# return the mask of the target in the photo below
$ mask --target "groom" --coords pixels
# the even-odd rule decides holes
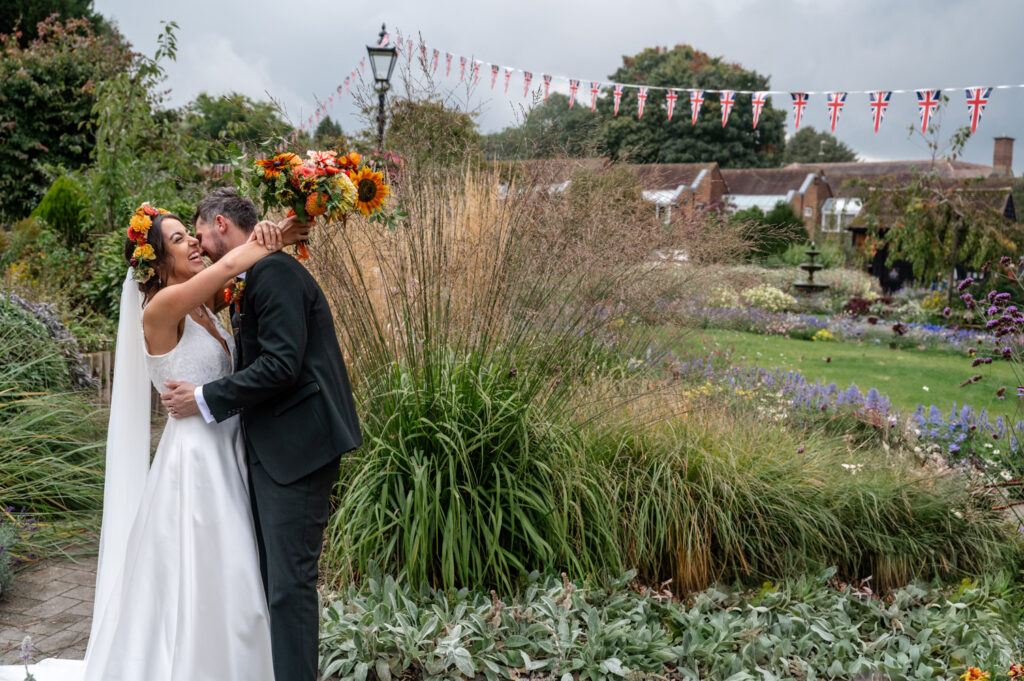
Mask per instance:
[[[245,274],[240,296],[231,312],[237,320],[235,373],[199,387],[187,383],[169,382],[161,400],[177,418],[201,413],[208,423],[240,414],[248,460],[252,502],[260,554],[260,566],[269,606],[274,673],[277,681],[315,681],[317,675],[319,618],[316,585],[324,529],[328,518],[330,496],[338,477],[341,455],[361,445],[362,438],[347,373],[334,328],[334,322],[324,294],[309,272],[291,256],[279,251],[263,259]],[[200,202],[192,219],[204,253],[216,261],[231,249],[246,242],[258,219],[254,203],[230,188],[219,188]]]

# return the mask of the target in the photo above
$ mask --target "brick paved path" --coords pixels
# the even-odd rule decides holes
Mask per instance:
[[[51,656],[69,659],[83,659],[89,634],[94,596],[96,556],[47,559],[19,570],[15,575],[13,590],[0,599],[0,665],[18,663],[20,656],[20,644],[26,634],[32,637],[34,662]]]

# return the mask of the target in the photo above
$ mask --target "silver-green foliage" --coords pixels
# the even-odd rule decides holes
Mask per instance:
[[[352,586],[343,594],[329,597],[323,611],[320,669],[324,677],[363,681],[372,673],[382,681],[400,678],[447,679],[480,678],[488,679],[541,678],[568,681],[661,678],[748,680],[854,678],[873,674],[892,679],[943,680],[956,677],[970,664],[996,673],[1009,667],[1019,614],[1013,602],[1020,595],[997,578],[983,584],[965,581],[958,589],[943,592],[927,586],[909,585],[882,601],[827,586],[834,569],[817,576],[778,587],[767,585],[755,594],[715,588],[699,593],[688,605],[626,588],[633,576],[629,572],[605,590],[532,574],[524,591],[507,605],[493,593],[414,591],[404,582],[374,573],[360,590]]]

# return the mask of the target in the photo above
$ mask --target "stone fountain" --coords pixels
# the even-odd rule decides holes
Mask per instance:
[[[808,261],[799,265],[799,268],[806,273],[806,280],[794,282],[793,287],[805,293],[811,294],[820,292],[829,288],[828,284],[820,283],[814,281],[814,273],[823,269],[823,265],[815,263],[815,258],[821,253],[816,248],[815,243],[812,241],[809,249],[805,252],[808,257]]]

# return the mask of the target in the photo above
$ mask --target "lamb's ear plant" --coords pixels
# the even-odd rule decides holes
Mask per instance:
[[[665,677],[697,680],[884,677],[894,679],[947,681],[972,667],[1003,671],[1016,661],[1013,637],[1019,635],[1021,590],[1008,573],[941,590],[925,584],[912,584],[882,599],[872,592],[869,581],[856,585],[838,583],[834,567],[807,578],[764,585],[757,590],[717,587],[698,592],[684,602],[637,587],[632,572],[610,581],[604,588],[559,577],[531,575],[516,595],[499,597],[495,592],[412,589],[404,578],[392,579],[371,566],[360,587],[351,586],[324,599],[320,668],[323,678],[360,681],[375,673],[377,679],[509,679],[542,677],[567,681]]]

